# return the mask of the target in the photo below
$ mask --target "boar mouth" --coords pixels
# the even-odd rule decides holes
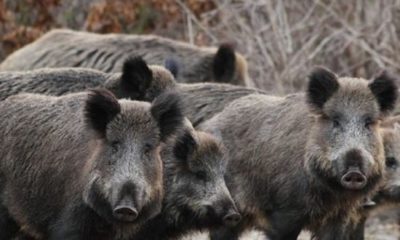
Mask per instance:
[[[231,227],[235,226],[239,223],[241,219],[241,215],[237,212],[236,208],[231,207],[225,208],[220,211],[217,210],[218,207],[210,205],[204,205],[201,210],[199,215],[203,215],[200,217],[203,221],[215,226],[219,225],[220,226],[226,226]]]
[[[358,169],[360,168],[351,168],[343,175],[342,176],[340,182],[343,187],[350,190],[360,190],[364,188],[367,184],[367,179],[365,175]]]
[[[234,209],[230,209],[225,215],[223,218],[223,221],[226,226],[230,227],[234,227],[234,226],[238,225],[241,219],[241,215]]]

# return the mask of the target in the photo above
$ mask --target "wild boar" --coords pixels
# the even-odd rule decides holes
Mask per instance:
[[[198,47],[182,42],[153,35],[101,34],[82,32],[64,29],[57,29],[49,32],[34,42],[18,50],[6,58],[0,65],[0,71],[21,71],[47,67],[51,68],[60,67],[80,67],[96,69],[105,72],[119,72],[125,59],[132,56],[140,56],[151,64],[163,65],[167,58],[177,59],[180,63],[181,69],[176,81],[189,83],[198,82],[220,82],[238,85],[246,85],[248,80],[247,62],[243,56],[235,51],[229,44],[223,44],[218,48]]]
[[[227,149],[229,159],[226,176],[227,185],[243,217],[241,223],[233,229],[225,229],[211,234],[213,239],[236,239],[242,231],[250,226],[263,230],[270,239],[295,239],[303,228],[310,229],[315,236],[322,236],[318,239],[341,239],[348,221],[355,221],[357,209],[367,195],[376,191],[384,173],[384,150],[380,128],[380,122],[386,118],[395,107],[397,96],[397,89],[393,79],[384,73],[369,83],[365,79],[349,78],[339,78],[334,73],[322,68],[317,68],[310,75],[307,92],[281,97],[275,97],[259,94],[243,97],[231,103],[222,112],[203,124],[198,128],[219,135]]]
[[[160,156],[160,147],[183,126],[183,116],[180,108],[178,95],[169,92],[156,99],[153,103],[125,100],[117,100],[109,91],[101,89],[57,97],[34,94],[22,94],[13,96],[0,102],[1,121],[0,154],[1,198],[0,239],[11,239],[19,227],[21,232],[38,239],[127,239],[143,224],[161,211],[163,195],[163,185],[162,162]]]
[[[195,131],[188,123],[186,128],[179,136],[172,138],[162,152],[161,156],[164,163],[164,185],[165,193],[162,212],[155,218],[147,222],[139,232],[132,239],[154,240],[167,239],[174,239],[195,230],[204,230],[213,229],[224,225],[233,226],[238,223],[241,217],[226,186],[224,178],[226,163],[223,153],[224,149],[220,142],[216,140],[213,136],[204,132]]]

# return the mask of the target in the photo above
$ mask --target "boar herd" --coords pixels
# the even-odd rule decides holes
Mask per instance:
[[[311,239],[328,240],[364,240],[364,225],[370,214],[383,208],[400,204],[400,117],[395,116],[398,92],[396,78],[385,71],[371,80],[339,76],[325,68],[317,67],[310,71],[306,91],[285,96],[272,95],[272,91],[248,87],[250,82],[246,60],[229,44],[222,44],[218,48],[194,46],[186,43],[151,35],[98,34],[63,30],[52,30],[34,42],[13,53],[0,64],[0,239],[140,240],[177,239],[197,231],[208,231],[211,240],[239,239],[245,231],[256,229],[263,232],[271,240],[296,240],[302,230],[311,230]]]

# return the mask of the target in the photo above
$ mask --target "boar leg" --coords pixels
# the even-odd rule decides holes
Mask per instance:
[[[344,239],[353,240],[364,240],[364,231],[366,219],[364,216],[356,226],[347,228],[345,232],[343,233],[343,237]],[[338,237],[340,236],[335,236]]]
[[[364,233],[366,218],[363,219],[359,222],[361,223],[358,223],[353,231],[350,231],[350,235],[348,237],[349,240],[364,240]]]
[[[12,219],[6,207],[1,204],[0,205],[0,239],[4,240],[11,239],[15,236],[19,229],[19,227],[16,222]]]
[[[268,219],[271,225],[268,229],[263,232],[272,240],[296,240],[300,233],[304,224],[300,220],[298,216],[301,216],[297,212],[289,211],[281,210],[283,211],[277,211],[273,212],[268,215]]]

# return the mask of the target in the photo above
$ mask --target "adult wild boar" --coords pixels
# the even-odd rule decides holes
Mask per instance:
[[[226,162],[223,158],[223,146],[212,135],[199,131],[195,131],[188,123],[186,129],[177,137],[171,138],[167,146],[162,152],[161,156],[164,163],[164,188],[165,192],[162,211],[158,216],[144,224],[141,230],[131,239],[140,240],[150,240],[175,239],[191,231],[213,229],[224,225],[233,226],[239,222],[241,216],[238,212],[225,183],[224,177]]]
[[[256,94],[241,98],[233,102],[220,113],[199,128],[219,135],[227,149],[229,160],[226,176],[227,185],[243,217],[243,221],[236,228],[212,233],[213,239],[235,239],[246,227],[253,226],[263,231],[272,239],[296,239],[300,231],[304,228],[311,230],[315,236],[322,236],[318,239],[342,239],[343,231],[349,221],[357,221],[357,209],[367,194],[374,192],[380,182],[384,172],[384,151],[380,129],[380,122],[385,119],[394,108],[397,96],[397,89],[393,80],[385,73],[369,83],[365,79],[349,78],[339,78],[331,72],[322,68],[317,68],[311,73],[306,94],[290,95],[282,98]]]
[[[103,87],[108,89],[118,98],[130,98],[136,100],[153,100],[155,97],[153,92],[157,92],[158,97],[160,88],[164,91],[173,89],[175,83],[174,78],[169,71],[162,67],[154,65],[150,66],[140,57],[134,57],[126,60],[123,65],[121,73],[105,73],[95,70],[79,68],[41,69],[23,72],[0,72],[0,100],[3,100],[9,96],[21,93],[37,93],[55,96],[84,91],[91,88]],[[146,83],[149,80],[160,83],[150,91],[143,92],[142,88],[147,88]],[[140,79],[145,77],[146,81]]]
[[[160,213],[163,196],[162,162],[159,154],[160,146],[182,126],[183,120],[177,95],[171,93],[159,97],[152,103],[124,100],[118,101],[108,90],[93,90],[93,91],[54,97],[32,94],[19,94],[0,102],[1,122],[0,174],[1,178],[0,186],[1,192],[0,239],[11,239],[19,228],[24,233],[37,239],[128,239],[143,223]]]
[[[52,30],[34,42],[18,50],[5,59],[0,66],[0,71],[16,71],[29,70],[46,67],[78,67],[91,68],[107,72],[119,72],[123,64],[123,60],[131,56],[141,56],[151,64],[163,65],[165,59],[173,57],[181,63],[181,71],[177,78],[178,82],[221,82],[244,86],[248,80],[248,74],[247,63],[243,56],[235,52],[233,48],[227,44],[220,45],[219,49],[194,46],[190,44],[152,35],[100,34],[61,29]]]

